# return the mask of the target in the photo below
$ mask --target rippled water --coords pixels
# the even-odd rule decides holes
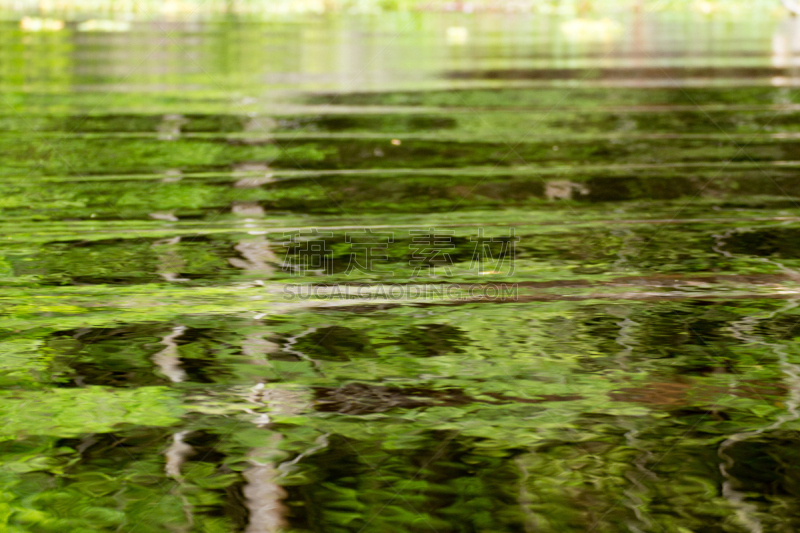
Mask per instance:
[[[2,23],[0,55],[0,244],[0,522],[4,531],[264,532],[792,532],[800,528],[800,350],[797,325],[800,314],[800,97],[795,57],[800,26],[769,11],[733,18],[624,11],[609,18],[561,19],[527,15],[393,14],[378,18],[308,17],[269,22],[242,19],[149,21],[84,32],[72,21],[58,31],[22,32],[17,21]]]

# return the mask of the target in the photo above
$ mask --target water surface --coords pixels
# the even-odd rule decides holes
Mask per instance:
[[[622,12],[574,20],[527,15],[398,14],[381,17],[306,17],[268,21],[244,19],[139,20],[123,32],[83,32],[70,20],[60,31],[26,32],[15,21],[2,23],[0,55],[0,384],[0,521],[5,531],[235,532],[791,532],[800,528],[798,284],[800,277],[800,96],[793,50],[795,23],[764,12],[738,17]],[[353,263],[371,242],[377,260],[364,269]],[[492,259],[476,263],[476,249]]]

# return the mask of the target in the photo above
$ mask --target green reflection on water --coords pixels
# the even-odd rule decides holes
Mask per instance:
[[[0,77],[4,108],[0,117],[0,446],[0,525],[7,531],[345,532],[792,531],[798,529],[797,432],[800,428],[800,349],[795,328],[798,318],[797,92],[780,44],[793,24],[764,12],[720,26],[713,18],[672,13],[645,20],[623,15],[632,31],[593,43],[562,32],[561,19],[423,14],[384,17],[311,17],[280,22],[200,20],[166,27],[136,21],[125,34],[81,32],[71,21],[59,32],[28,32],[4,22]],[[366,227],[389,238],[374,267],[353,270],[354,243]],[[420,230],[447,234],[447,264],[420,272]],[[322,267],[301,269],[303,242],[323,232]],[[515,288],[506,298],[476,298],[501,285]],[[496,262],[475,264],[476,249]]]

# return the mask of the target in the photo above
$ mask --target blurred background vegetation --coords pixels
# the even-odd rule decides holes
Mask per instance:
[[[745,15],[754,11],[780,14],[786,12],[778,0],[204,0],[0,0],[0,13],[8,18],[24,14],[42,14],[66,16],[94,15],[101,14],[132,17],[158,14],[163,15],[189,15],[202,16],[230,13],[242,14],[281,15],[336,12],[367,13],[436,11],[472,13],[489,12],[529,12],[570,16],[602,16],[633,10],[656,11],[690,11],[710,15],[717,13],[732,13]]]

